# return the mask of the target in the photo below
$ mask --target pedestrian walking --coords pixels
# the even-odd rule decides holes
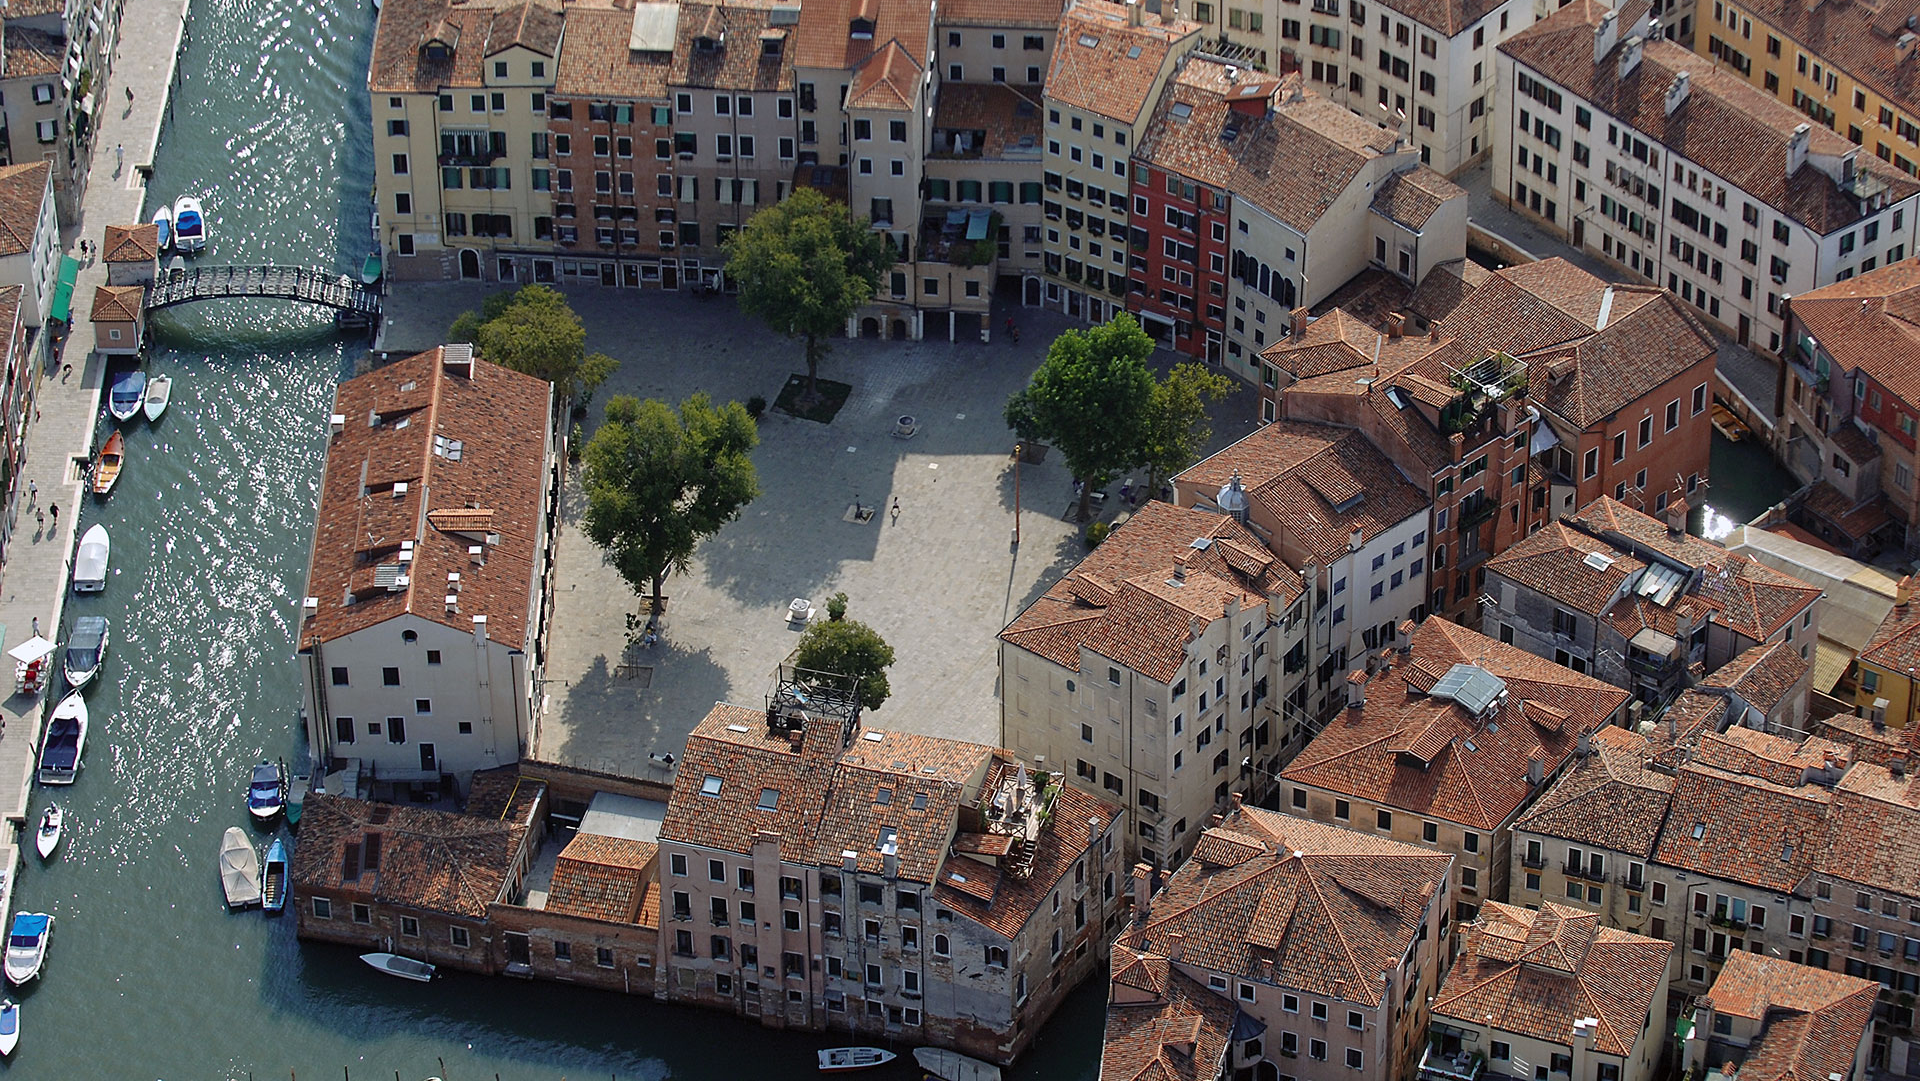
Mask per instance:
[[[123,144],[116,144],[115,150],[116,158],[116,172],[122,167],[124,151]]]
[[[37,528],[44,530],[45,522],[45,518],[44,511],[36,509],[36,520]]]
[[[30,506],[37,503],[37,482],[30,478],[29,484]]]
[[[897,496],[893,499],[890,511],[892,524],[896,524],[901,511],[899,499]]]
[[[40,622],[38,617],[34,616],[32,619],[32,632],[33,636],[38,637],[40,634]]]
[[[124,88],[126,99],[129,105],[131,105],[134,99],[134,93],[130,85]]]
[[[71,375],[72,371],[72,367],[71,363],[66,363],[63,367],[61,379],[63,383],[67,382]]]
[[[57,529],[58,519],[58,509],[57,504],[50,503],[48,509],[55,528]]]

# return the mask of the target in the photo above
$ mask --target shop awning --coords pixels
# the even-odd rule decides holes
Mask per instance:
[[[72,256],[63,256],[59,273],[51,311],[50,318],[65,323],[71,323],[70,314],[72,298],[80,268],[80,262]]]
[[[990,222],[991,212],[983,209],[978,209],[970,211],[965,236],[968,241],[985,240]]]

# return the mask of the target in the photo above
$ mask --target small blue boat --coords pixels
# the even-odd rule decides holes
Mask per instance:
[[[249,812],[256,823],[265,824],[283,812],[286,800],[287,786],[285,770],[278,762],[263,761],[253,767],[247,798]]]
[[[164,254],[169,250],[172,242],[172,228],[173,222],[171,208],[164,204],[155,211],[151,220],[157,229],[157,253]]]
[[[139,369],[133,369],[115,376],[110,388],[109,411],[116,421],[125,422],[142,413],[144,405],[147,375]]]
[[[9,983],[20,985],[40,975],[50,936],[53,919],[52,915],[36,913],[16,913],[7,942],[4,963],[4,976]]]
[[[284,840],[277,837],[270,847],[264,864],[263,893],[262,899],[263,911],[269,914],[278,914],[283,911],[287,900],[288,887],[288,856]]]

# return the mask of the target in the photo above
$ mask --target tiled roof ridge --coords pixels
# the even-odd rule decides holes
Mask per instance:
[[[1339,920],[1329,920],[1336,941],[1356,984],[1371,980],[1372,976],[1364,971]],[[1331,911],[1332,906],[1316,876],[1311,874],[1304,855],[1289,855],[1287,862],[1298,864],[1297,879],[1304,879],[1307,891],[1323,911]],[[1342,882],[1329,871],[1326,876],[1331,879],[1344,891],[1361,898],[1370,905],[1375,904],[1375,899],[1367,896]]]

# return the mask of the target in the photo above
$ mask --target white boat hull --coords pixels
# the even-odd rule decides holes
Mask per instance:
[[[220,873],[223,890],[229,909],[250,907],[262,901],[260,856],[243,830],[238,827],[230,827],[224,833],[220,856]]]
[[[42,817],[39,828],[36,832],[35,845],[36,851],[40,858],[44,860],[50,857],[61,841],[63,834],[64,814],[55,804]]]
[[[387,974],[410,980],[421,982],[429,982],[434,976],[436,970],[434,965],[389,953],[377,952],[360,955],[362,960],[378,970]]]
[[[73,785],[81,764],[89,723],[88,710],[80,693],[76,690],[60,702],[49,717],[47,730],[39,756],[37,776],[40,784],[48,786]],[[77,728],[73,745],[72,762],[54,761],[48,746],[54,739],[56,726],[66,727],[56,722],[72,722]]]
[[[149,380],[142,411],[149,422],[155,422],[163,415],[169,405],[172,379],[168,376],[160,375]]]
[[[110,541],[105,527],[97,524],[88,529],[82,538],[76,555],[73,576],[73,588],[76,593],[101,592],[105,588],[110,558]]]
[[[843,1073],[864,1070],[884,1065],[897,1057],[894,1053],[882,1049],[866,1047],[850,1047],[820,1050],[817,1054],[820,1073]]]
[[[0,1056],[9,1056],[17,1045],[19,1037],[19,1006],[8,999],[0,1008]]]

